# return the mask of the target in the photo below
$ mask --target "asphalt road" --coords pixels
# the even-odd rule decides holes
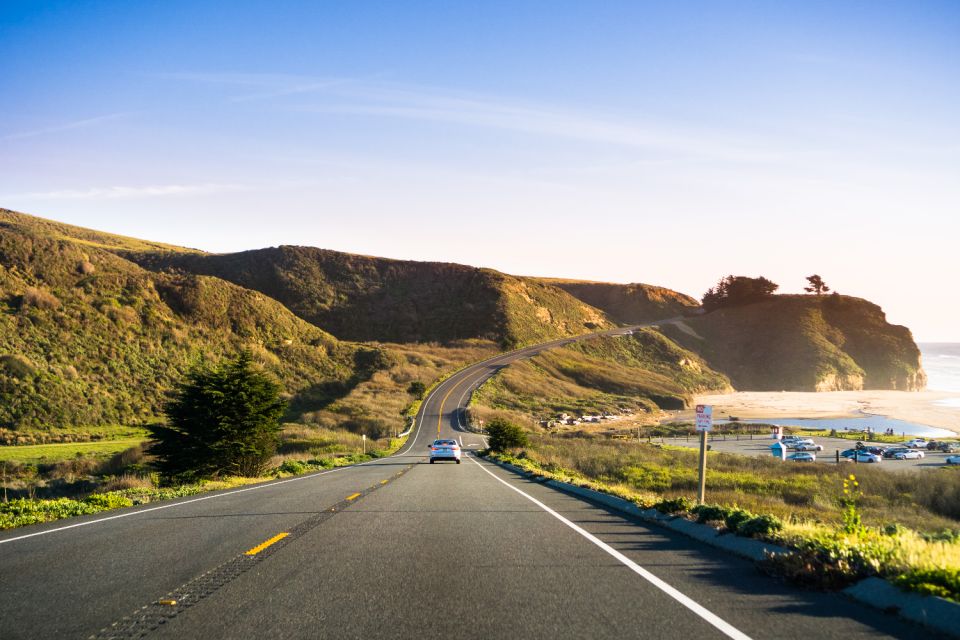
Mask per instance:
[[[559,492],[468,455],[461,464],[427,464],[428,443],[438,435],[458,438],[467,451],[482,447],[482,436],[463,431],[459,423],[470,390],[503,365],[548,347],[540,345],[469,367],[440,384],[426,399],[407,445],[394,457],[360,465],[176,501],[18,529],[0,533],[0,639],[37,638],[516,638],[933,638],[934,633],[834,595],[800,591],[760,574],[752,564]]]

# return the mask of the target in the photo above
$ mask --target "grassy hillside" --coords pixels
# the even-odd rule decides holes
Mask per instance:
[[[129,257],[148,268],[214,276],[263,293],[281,302],[299,316],[343,339],[362,341],[414,342],[445,341],[473,338],[490,339],[510,347],[549,338],[582,333],[610,325],[602,313],[554,287],[536,281],[458,264],[404,261],[355,255],[308,247],[284,246],[232,254],[218,255],[163,252],[137,252]]]
[[[630,336],[599,338],[547,351],[529,360],[512,364],[486,383],[474,397],[474,402],[482,407],[540,417],[553,417],[562,412],[594,414],[605,412],[618,413],[624,409],[654,418],[661,409],[679,409],[688,405],[692,393],[703,391],[725,391],[730,389],[729,381],[724,376],[713,371],[696,355],[682,348],[656,331],[643,329]]]
[[[876,389],[914,390],[925,387],[926,377],[920,365],[920,353],[908,328],[889,324],[879,307],[862,299],[837,295],[816,297],[784,295],[759,303],[723,309],[684,320],[686,327],[664,326],[662,330],[679,343],[703,356],[711,367],[728,375],[737,389],[813,391]]]
[[[0,427],[13,428],[138,423],[158,416],[166,389],[198,358],[219,359],[246,347],[281,380],[296,410],[311,410],[343,395],[377,368],[381,352],[343,343],[299,318],[272,299],[212,277],[152,273],[112,253],[117,249],[181,250],[69,227],[0,210]]]
[[[623,324],[639,324],[683,315],[699,307],[699,303],[689,296],[661,287],[638,283],[623,284],[557,279],[541,279],[546,283],[564,290],[585,303],[601,310],[614,320]]]

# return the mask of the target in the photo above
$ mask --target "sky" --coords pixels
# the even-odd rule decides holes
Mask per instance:
[[[85,227],[222,253],[291,243],[393,258],[461,262],[516,274],[658,284],[699,297],[723,275],[766,276],[788,293],[800,293],[807,276],[817,272],[835,290],[879,303],[892,322],[910,327],[919,341],[960,341],[959,253],[960,223],[960,2],[850,0],[780,2],[498,1],[181,2],[0,0],[0,206]]]

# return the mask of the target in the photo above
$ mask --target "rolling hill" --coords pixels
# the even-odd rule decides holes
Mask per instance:
[[[447,263],[405,261],[356,255],[309,247],[283,246],[230,254],[208,254],[156,251],[128,252],[130,258],[148,269],[213,276],[260,292],[281,302],[297,315],[343,339],[359,341],[426,342],[476,338],[491,339],[507,348],[614,326],[603,313],[554,286],[533,279],[507,275],[497,271]]]

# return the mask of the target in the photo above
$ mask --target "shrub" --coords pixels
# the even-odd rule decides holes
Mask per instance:
[[[61,306],[60,300],[54,295],[51,292],[33,287],[28,287],[25,291],[22,297],[22,307],[33,307],[39,309],[54,309]]]
[[[954,568],[927,568],[913,570],[897,576],[893,578],[893,583],[904,589],[926,595],[932,595],[960,602],[960,571]]]
[[[302,462],[297,460],[286,460],[278,469],[278,471],[295,475],[303,474],[308,468],[308,466]]]
[[[422,399],[424,394],[426,390],[426,385],[422,381],[418,380],[414,380],[408,387],[407,392],[413,396],[418,399]]]
[[[761,537],[768,536],[775,532],[783,529],[783,524],[781,520],[771,515],[758,515],[740,523],[736,531],[738,535],[749,537]]]
[[[690,499],[681,496],[675,498],[662,500],[653,506],[658,511],[666,514],[683,512],[691,510],[692,504]]]
[[[153,439],[148,453],[156,456],[158,469],[168,477],[189,476],[208,477],[223,473],[250,477],[260,475],[277,448],[281,427],[279,422],[287,404],[280,398],[280,385],[253,367],[251,354],[245,351],[235,360],[214,368],[198,367],[189,372],[184,383],[180,384],[166,409],[169,425],[148,426]]]
[[[489,447],[492,451],[501,452],[507,449],[527,446],[529,443],[526,433],[517,425],[509,421],[502,418],[496,418],[487,425],[486,430],[489,435]]]
[[[742,509],[734,508],[728,512],[724,519],[724,524],[730,531],[737,532],[742,524],[755,517],[754,514]]]
[[[717,521],[724,521],[729,513],[729,509],[720,505],[697,505],[691,509],[691,513],[696,516],[698,522],[703,523]]]

